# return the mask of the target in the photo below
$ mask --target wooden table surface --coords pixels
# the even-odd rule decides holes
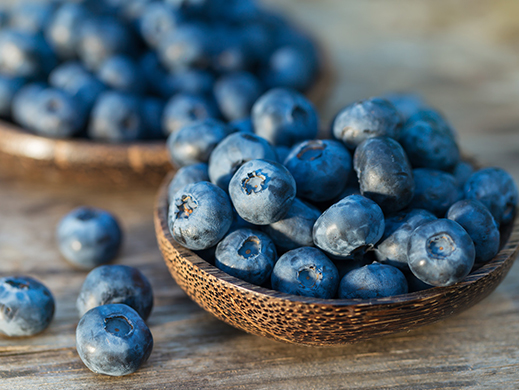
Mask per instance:
[[[246,334],[222,323],[190,301],[172,280],[157,248],[151,219],[155,189],[120,193],[103,188],[91,189],[50,186],[25,182],[16,178],[0,177],[0,275],[27,274],[38,278],[52,290],[57,302],[57,311],[51,326],[39,336],[19,340],[0,337],[0,389],[378,389],[519,389],[519,264],[515,265],[497,290],[481,303],[454,318],[410,332],[347,346],[323,349],[288,345]],[[489,1],[475,0],[420,2],[405,0],[363,2],[351,0],[271,0],[309,26],[326,43],[336,68],[337,82],[323,115],[325,123],[342,107],[353,100],[381,93],[390,89],[416,90],[445,112],[459,132],[463,149],[487,164],[504,167],[519,181],[519,29],[516,25],[518,5],[512,1]],[[95,375],[82,364],[75,349],[75,328],[78,322],[75,300],[86,273],[73,269],[59,256],[53,233],[60,218],[73,207],[86,204],[112,210],[122,221],[126,237],[122,254],[115,262],[139,267],[154,285],[155,307],[149,321],[156,345],[149,361],[135,374],[120,379]]]

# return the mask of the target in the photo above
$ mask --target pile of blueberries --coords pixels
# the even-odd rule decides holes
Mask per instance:
[[[234,128],[213,119],[200,120],[170,135],[167,142],[172,161],[179,169],[169,186],[169,204],[168,225],[174,239],[229,274],[251,283],[291,294],[323,298],[367,299],[392,296],[437,286],[448,286],[463,280],[471,271],[492,259],[500,249],[500,227],[513,222],[518,198],[518,190],[511,176],[500,168],[477,169],[461,157],[455,131],[440,113],[426,105],[419,96],[408,94],[394,94],[357,101],[343,108],[334,119],[327,137],[316,139],[319,126],[317,113],[311,103],[301,94],[292,89],[276,88],[266,92],[253,104],[249,127]]]
[[[289,87],[305,92],[312,86],[319,71],[319,59],[313,41],[292,26],[279,14],[263,9],[253,0],[79,0],[74,2],[54,0],[20,2],[12,9],[0,11],[0,118],[10,120],[39,135],[56,138],[85,137],[102,142],[125,142],[150,139],[161,139],[193,121],[211,117],[238,124],[247,116],[253,103],[265,90],[275,87]]]
[[[88,368],[96,373],[114,376],[126,375],[135,372],[150,356],[153,346],[153,337],[145,322],[150,315],[153,305],[153,294],[151,284],[138,269],[123,265],[106,265],[117,256],[122,242],[122,233],[118,222],[111,214],[103,210],[89,207],[80,207],[67,214],[58,226],[56,235],[59,249],[64,258],[77,268],[90,271],[81,288],[76,304],[80,320],[76,329],[76,348],[81,359]],[[49,289],[36,279],[26,276],[0,277],[0,333],[12,337],[32,336],[45,330],[53,319],[55,308],[55,300]]]

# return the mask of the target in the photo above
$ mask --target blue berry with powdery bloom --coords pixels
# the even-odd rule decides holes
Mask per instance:
[[[314,246],[312,233],[314,224],[322,213],[317,208],[296,198],[295,199],[287,214],[279,221],[263,227],[263,231],[269,235],[279,250],[283,252],[305,246]]]
[[[82,269],[89,270],[113,260],[117,255],[120,249],[122,242],[122,231],[118,222],[113,215],[106,211],[100,209],[89,207],[79,207],[64,216],[58,225],[56,235],[58,247],[65,259],[75,266]]]
[[[250,134],[241,132],[231,134],[219,143],[213,151],[209,159],[209,176],[212,182],[227,192],[232,177],[242,164],[248,161],[257,159],[276,160],[277,156],[275,151],[271,145],[264,139],[254,134]]]
[[[89,272],[82,286],[76,302],[76,307],[80,317],[90,310],[95,307],[114,303],[127,305],[134,309],[144,321],[148,318],[151,312],[153,305],[153,294],[151,285],[147,278],[137,269],[133,267],[122,265],[104,265],[96,268]]]
[[[128,375],[136,371],[150,356],[153,346],[153,336],[144,321],[135,310],[125,304],[110,304],[96,307],[87,312],[80,320],[76,329],[76,347],[79,355],[84,364],[92,371],[99,374],[114,376]]]
[[[171,181],[168,187],[168,198],[170,203],[172,202],[176,192],[186,185],[196,183],[202,181],[209,181],[208,168],[208,163],[195,163],[197,164],[188,165],[180,168],[176,173],[174,177]]]
[[[469,273],[474,265],[475,255],[474,243],[467,232],[457,222],[447,219],[439,219],[424,224],[415,229],[409,240],[408,247],[408,264],[414,275],[427,284],[435,286],[448,286],[463,280]]]
[[[311,102],[295,90],[276,88],[267,92],[259,98],[253,106],[252,111],[252,119],[256,134],[266,139],[273,145],[278,145],[291,146],[298,142],[315,138],[318,132],[318,117],[315,109]]]
[[[229,274],[250,283],[257,285],[261,285],[270,279],[271,273],[277,258],[276,248],[269,236],[259,231],[248,229],[238,229],[226,236],[217,246],[215,256],[215,263],[216,267]]]
[[[333,205],[322,214],[316,222],[313,229],[313,236],[315,245],[326,252],[336,256],[346,257],[361,253],[375,245],[383,235],[385,227],[384,216],[382,210],[375,202],[361,195],[352,195],[345,198]]]
[[[382,238],[376,246],[374,251],[378,261],[398,268],[402,270],[409,270],[408,266],[407,249],[410,236],[417,227],[427,222],[438,219],[433,214],[425,210],[417,209],[409,211],[403,211],[385,219],[385,230]]]
[[[14,97],[17,92],[23,87],[25,83],[25,79],[17,77],[13,77],[5,76],[0,74],[0,117],[5,118],[9,118],[11,115],[11,108]]]
[[[98,77],[104,84],[113,89],[131,93],[140,94],[144,92],[145,86],[143,82],[143,78],[141,74],[138,66],[130,57],[118,54],[108,58],[100,64],[100,66],[97,72]]]
[[[302,247],[288,252],[279,258],[274,267],[271,278],[272,289],[289,294],[293,294],[302,296],[329,299],[335,297],[339,283],[339,274],[337,269],[333,263],[323,252],[316,248],[310,247]]]
[[[455,178],[450,174],[442,171],[425,168],[418,168],[413,170],[413,174],[415,183],[415,194],[409,206],[410,208],[423,209],[431,212],[439,217],[443,217],[447,211],[449,207],[460,199],[462,195]]]
[[[412,199],[415,191],[415,186],[412,169],[406,154],[400,144],[392,138],[386,137],[367,138],[356,149],[354,155],[354,167],[359,181],[361,194],[375,201],[382,209],[387,214],[396,212],[408,206]]]
[[[242,165],[234,175],[229,184],[229,193],[235,208],[239,215],[246,221],[256,225],[267,225],[281,220],[288,212],[296,196],[296,184],[294,179],[288,170],[282,165],[276,162],[267,160],[258,159],[249,161]]]
[[[399,138],[402,127],[402,118],[396,108],[389,101],[377,97],[355,102],[344,108],[338,113],[333,122],[332,127],[333,136],[337,139],[342,141],[348,148],[354,149],[366,139],[375,137],[384,136],[395,139]]]
[[[351,271],[344,276],[340,282],[338,293],[339,298],[344,299],[368,299],[389,297],[408,293],[408,286],[407,281],[403,273],[397,268],[387,265],[375,262],[375,263],[358,268]]]
[[[41,332],[48,327],[54,315],[55,307],[54,299],[48,288],[38,281],[30,277],[24,276],[13,276],[0,278],[0,333],[10,337],[14,337],[31,336]]]
[[[406,127],[412,127],[415,123],[424,121],[442,133],[456,140],[457,136],[455,131],[452,127],[442,115],[437,111],[431,108],[425,107],[420,110],[409,117],[405,124]]]
[[[218,118],[219,116],[217,108],[214,105],[209,99],[200,95],[195,95],[183,93],[180,93],[173,96],[166,104],[163,115],[163,130],[166,135],[177,132],[185,126],[197,121],[209,118]]]
[[[460,224],[467,232],[474,243],[476,252],[475,263],[482,264],[492,259],[499,252],[500,238],[500,234],[498,226],[489,210],[479,201],[472,199],[466,199],[453,204],[449,209],[445,217]]]
[[[215,245],[225,236],[231,225],[233,218],[233,212],[231,203],[229,197],[223,190],[211,183],[205,181],[187,185],[178,190],[169,206],[168,225],[171,233],[173,237],[177,242],[191,250],[202,250],[207,249]]]
[[[337,196],[345,187],[352,169],[352,160],[350,152],[338,141],[330,140],[306,140],[294,146],[284,161],[284,164],[292,174],[296,182],[298,197],[317,202],[330,200]]]
[[[489,209],[495,220],[499,224],[505,224],[510,223],[513,219],[518,200],[518,189],[511,175],[502,169],[489,167],[477,171],[471,175],[465,184],[464,189],[465,198],[478,200]]]
[[[215,119],[208,118],[208,119],[198,121],[184,127],[180,130],[170,135],[167,142],[168,150],[172,161],[176,166],[180,167],[201,162],[208,162],[211,154],[217,145],[230,133],[230,129],[222,122]]]

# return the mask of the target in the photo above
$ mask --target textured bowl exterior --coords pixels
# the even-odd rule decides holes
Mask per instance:
[[[165,180],[158,194],[154,214],[155,228],[159,246],[168,267],[174,279],[192,300],[224,322],[250,333],[281,341],[312,346],[325,346],[346,344],[404,331],[435,322],[465,310],[482,300],[494,290],[508,273],[518,252],[519,244],[519,223],[517,217],[504,235],[506,242],[496,257],[482,267],[470,274],[464,281],[450,287],[437,287],[424,291],[392,297],[367,300],[325,299],[309,298],[286,294],[253,285],[231,276],[218,269],[174,241],[167,226],[167,186],[173,176],[172,172]]]

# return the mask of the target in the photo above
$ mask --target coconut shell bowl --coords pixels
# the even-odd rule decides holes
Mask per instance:
[[[519,222],[517,217],[508,225],[501,228],[501,250],[492,260],[470,274],[461,282],[448,287],[436,287],[399,296],[366,300],[322,299],[304,297],[282,293],[245,282],[220,270],[176,242],[170,234],[167,222],[168,208],[167,187],[174,173],[170,173],[164,181],[158,193],[154,213],[155,228],[159,247],[171,274],[179,286],[201,307],[226,323],[252,334],[280,341],[311,346],[329,346],[345,344],[405,331],[433,323],[466,310],[488,296],[502,281],[511,267],[519,249]]]

